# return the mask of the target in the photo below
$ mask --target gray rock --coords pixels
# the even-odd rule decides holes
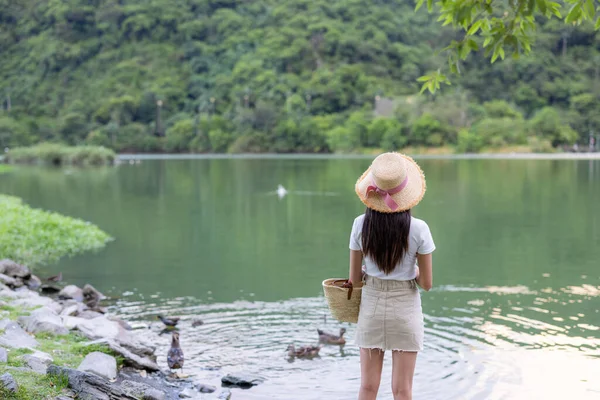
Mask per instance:
[[[8,360],[8,355],[6,349],[2,348],[0,348],[0,363],[6,363]]]
[[[87,319],[93,319],[104,316],[102,315],[104,314],[95,311],[89,310],[84,310],[86,311],[79,312],[76,316],[80,318]]]
[[[230,400],[232,395],[230,390],[225,389],[219,393],[218,398],[220,400]]]
[[[59,396],[54,398],[54,400],[73,400],[73,398],[71,397],[61,395]]]
[[[46,353],[40,352],[36,352],[38,353],[24,355],[22,358],[28,368],[39,374],[46,374],[47,369],[49,365],[53,362],[52,357]]]
[[[23,265],[18,264],[14,261],[7,259],[3,259],[5,260],[0,260],[0,273],[15,278],[29,279],[31,273],[27,267]]]
[[[108,316],[107,318],[112,321],[119,323],[119,325],[124,329],[129,331],[134,329],[133,328],[130,324],[123,320],[117,317],[112,316]]]
[[[202,393],[212,393],[216,391],[216,387],[211,385],[199,383],[198,383],[194,385],[194,388],[198,391]]]
[[[90,372],[110,380],[116,379],[117,373],[117,366],[116,359],[109,355],[99,352],[92,352],[87,355],[81,363],[78,368],[79,371]]]
[[[17,283],[17,280],[14,278],[4,274],[0,274],[0,283],[10,287],[16,287]]]
[[[102,339],[88,343],[91,344],[98,344],[100,343],[105,344],[112,350],[123,357],[125,365],[138,369],[150,371],[158,371],[160,370],[152,350],[152,353],[148,354],[150,348],[144,348],[140,347],[136,348],[130,347],[126,347],[115,339]],[[131,346],[131,343],[127,344]]]
[[[47,297],[41,296],[35,291],[27,290],[18,291],[0,292],[0,296],[9,297],[12,299],[11,304],[17,306],[27,307],[29,308],[46,307],[51,309],[57,313],[62,309],[61,305],[55,301]]]
[[[20,327],[17,323],[11,321],[4,325],[4,333],[0,337],[0,346],[8,347],[13,348],[30,348],[38,346],[38,342]]]
[[[34,310],[28,317],[19,317],[18,321],[22,324],[25,330],[31,333],[37,333],[46,332],[61,335],[68,334],[69,330],[64,326],[60,317],[52,310],[46,307],[42,307],[42,308]]]
[[[193,390],[189,388],[186,388],[179,393],[179,398],[192,398],[196,397],[197,393],[193,391]]]
[[[18,386],[16,382],[10,373],[6,373],[0,376],[0,386],[9,392],[11,392],[16,393],[18,389]]]
[[[68,305],[64,306],[59,315],[62,316],[74,316],[79,313],[79,305],[77,304],[70,304],[72,305]]]
[[[30,289],[32,290],[36,290],[41,287],[42,283],[42,282],[37,276],[33,275],[31,275],[29,279],[25,281],[26,286]]]
[[[76,317],[68,316],[63,316],[61,317],[63,325],[67,328],[67,329],[72,330],[76,329],[78,324],[79,325],[83,321],[85,321],[84,319]]]
[[[225,376],[221,379],[222,384],[228,386],[234,386],[244,388],[248,388],[259,384],[265,381],[264,379],[258,376],[245,373],[240,373],[236,374],[229,374]]]
[[[81,288],[80,288],[75,285],[68,285],[61,290],[58,295],[59,299],[73,299],[79,302],[83,302],[84,298],[83,292]]]
[[[149,385],[143,383],[130,380],[125,380],[121,382],[121,388],[128,394],[137,398],[141,398],[147,400],[163,400],[167,398],[164,392],[158,389],[154,388]]]
[[[122,329],[118,323],[110,320],[103,316],[98,318],[90,319],[83,319],[76,327],[83,335],[92,340],[104,338],[116,338],[121,333]]]
[[[66,376],[68,380],[69,386],[72,389],[78,394],[78,399],[85,400],[136,400],[137,398],[129,394],[119,385],[108,381],[94,374],[84,372],[64,367],[60,367],[55,365],[49,365],[47,372],[49,376]]]

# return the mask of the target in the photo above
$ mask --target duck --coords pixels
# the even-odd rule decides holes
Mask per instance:
[[[281,184],[279,184],[277,190],[277,194],[280,199],[286,196],[288,192]]]
[[[181,369],[183,372],[184,359],[184,355],[182,350],[180,346],[179,337],[179,332],[172,332],[172,343],[167,355],[167,363],[170,370],[177,369]]]
[[[322,346],[304,346],[297,348],[292,344],[288,346],[287,350],[289,358],[313,358],[319,355],[319,352]]]
[[[192,327],[196,327],[200,326],[204,324],[204,323],[205,322],[200,319],[195,319],[192,323]]]
[[[170,328],[174,328],[178,323],[180,319],[179,317],[166,317],[162,315],[158,315],[157,318],[166,326]]]
[[[330,333],[325,332],[319,329],[317,329],[318,334],[319,338],[319,342],[327,344],[338,345],[343,345],[347,342],[343,336],[346,332],[346,328],[341,328],[340,331],[339,335],[335,335]]]
[[[46,279],[46,281],[51,282],[58,282],[62,281],[62,272],[58,272],[60,273],[57,275],[51,276]]]

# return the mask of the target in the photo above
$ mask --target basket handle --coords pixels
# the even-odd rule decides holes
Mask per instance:
[[[352,282],[348,279],[340,279],[338,280],[332,281],[333,285],[338,286],[342,288],[348,288],[348,292],[347,299],[350,300],[352,295],[353,290],[353,286]]]

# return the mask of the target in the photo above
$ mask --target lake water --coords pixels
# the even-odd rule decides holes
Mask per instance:
[[[150,160],[99,170],[69,170],[21,168],[0,177],[0,192],[20,196],[31,205],[92,221],[117,239],[100,252],[85,254],[38,270],[41,275],[62,271],[67,282],[81,285],[88,282],[118,298],[113,311],[140,325],[144,336],[158,345],[159,363],[166,367],[165,356],[170,340],[154,317],[158,313],[182,316],[181,341],[187,360],[185,372],[216,386],[225,373],[242,370],[265,376],[266,382],[247,391],[233,390],[233,399],[355,399],[360,379],[358,349],[352,345],[324,348],[319,359],[288,361],[284,352],[288,344],[317,344],[316,327],[335,332],[342,326],[330,318],[320,285],[323,278],[347,276],[349,233],[353,219],[364,210],[353,191],[354,182],[371,161],[367,159],[244,158],[238,159]],[[419,159],[427,178],[428,192],[413,214],[428,221],[438,248],[434,254],[434,290],[422,294],[426,327],[425,350],[419,355],[414,385],[415,399],[600,399],[600,161],[570,160],[451,160]],[[385,363],[380,399],[390,399],[390,356]],[[281,199],[274,193],[280,183],[290,192]],[[202,318],[206,325],[191,328],[193,318]],[[350,340],[355,326],[346,324]]]

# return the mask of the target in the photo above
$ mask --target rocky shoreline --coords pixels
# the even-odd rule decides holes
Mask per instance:
[[[59,396],[39,398],[98,400],[136,399],[171,400],[183,398],[200,399],[231,399],[232,395],[227,386],[247,387],[257,384],[253,377],[229,376],[223,378],[223,389],[171,375],[168,371],[163,371],[156,362],[155,347],[141,340],[127,322],[110,315],[99,303],[106,298],[89,284],[81,288],[71,285],[60,288],[44,284],[24,266],[9,260],[0,260],[0,371],[8,371],[0,376],[0,393],[18,399],[20,381],[14,378],[13,374],[38,374],[49,378],[50,387],[54,380],[65,382]],[[75,341],[77,347],[70,353],[55,346],[55,341],[63,346]],[[62,365],[59,361],[74,357],[77,361],[85,354],[79,365]],[[54,354],[42,351],[44,347],[50,348]]]

